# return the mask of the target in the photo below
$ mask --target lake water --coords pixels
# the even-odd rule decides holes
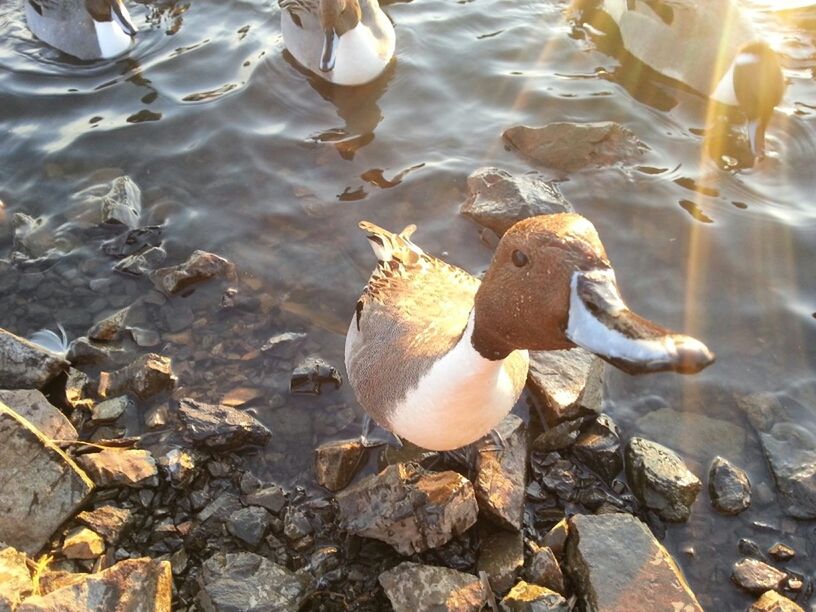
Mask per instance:
[[[112,63],[79,64],[36,42],[26,29],[19,1],[0,2],[0,201],[0,257],[11,248],[10,216],[17,211],[41,218],[42,251],[64,251],[44,263],[7,270],[0,301],[0,325],[22,335],[62,321],[71,337],[81,336],[96,319],[148,292],[149,283],[111,274],[112,261],[99,250],[100,236],[78,217],[75,192],[124,172],[143,188],[144,224],[163,224],[169,263],[177,263],[198,247],[235,261],[246,287],[262,300],[256,315],[209,317],[221,297],[204,289],[167,307],[173,311],[148,323],[162,334],[161,352],[173,356],[185,390],[216,400],[236,386],[261,390],[249,405],[278,434],[257,468],[269,477],[309,486],[312,448],[333,436],[355,434],[353,394],[347,386],[317,398],[287,397],[289,363],[269,363],[251,352],[276,332],[299,331],[309,335],[300,352],[317,354],[340,367],[344,332],[374,258],[356,223],[363,218],[394,230],[417,223],[416,243],[473,272],[485,269],[492,253],[479,239],[479,228],[456,213],[467,196],[465,178],[479,166],[496,166],[520,174],[534,168],[502,144],[501,131],[515,124],[540,125],[553,121],[618,121],[650,147],[639,167],[590,170],[565,175],[539,168],[597,228],[615,266],[623,294],[638,313],[703,339],[717,354],[717,363],[696,377],[664,375],[634,378],[607,368],[607,410],[629,436],[648,427],[649,437],[675,448],[703,480],[711,458],[720,453],[748,470],[758,495],[752,508],[736,519],[714,515],[703,490],[686,525],[669,526],[666,540],[707,610],[738,609],[752,600],[728,582],[740,537],[755,538],[764,548],[781,538],[800,553],[788,568],[813,576],[814,524],[781,517],[761,449],[735,399],[749,392],[770,391],[806,407],[802,426],[816,434],[816,36],[816,12],[770,13],[760,1],[746,3],[760,30],[780,53],[789,87],[768,131],[769,156],[753,167],[738,168],[703,154],[706,101],[656,78],[633,86],[630,64],[598,49],[605,45],[565,19],[563,2],[512,0],[419,0],[386,6],[397,32],[397,61],[373,84],[351,90],[330,87],[296,67],[283,50],[277,2],[199,0],[128,5],[141,33],[130,55]],[[704,417],[726,421],[738,436],[700,444]]]

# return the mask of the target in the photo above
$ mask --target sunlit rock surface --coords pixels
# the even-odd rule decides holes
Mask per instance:
[[[442,567],[423,565],[410,562],[404,562],[394,568],[380,574],[379,581],[393,607],[395,612],[422,612],[426,611],[451,612],[479,612],[487,599],[485,589],[477,576]]]
[[[744,558],[734,563],[732,574],[732,578],[736,584],[747,591],[757,594],[763,593],[768,590],[778,589],[787,577],[787,574],[759,560],[750,558]]]
[[[481,544],[477,566],[478,573],[485,572],[488,577],[492,590],[497,593],[505,593],[512,587],[524,563],[524,542],[521,532],[497,531],[484,538]]]
[[[6,330],[0,328],[0,389],[39,389],[68,367],[68,363],[64,358]]]
[[[215,277],[234,278],[236,273],[234,264],[222,257],[202,250],[195,250],[184,263],[174,266],[158,269],[148,274],[157,289],[168,294],[176,294]]]
[[[803,608],[794,602],[775,591],[769,590],[762,595],[748,610],[748,612],[804,612]]]
[[[496,443],[488,437],[482,442],[476,456],[476,475],[473,481],[477,500],[481,511],[488,517],[500,526],[517,530],[521,529],[526,477],[527,449],[527,437],[525,424],[518,416],[510,414],[495,428],[502,440],[502,448],[496,448]]]
[[[182,427],[183,434],[194,446],[212,451],[225,451],[250,445],[255,446],[262,446],[268,442],[272,434],[262,423],[249,414],[225,405],[208,404],[189,398],[179,399],[177,415]]]
[[[60,410],[51,404],[39,390],[0,390],[0,402],[3,402],[15,412],[26,419],[35,426],[46,436],[54,440],[77,440],[77,434],[76,429]]]
[[[171,359],[151,352],[142,356],[124,368],[111,372],[104,372],[100,373],[99,394],[103,398],[119,396],[130,392],[143,399],[171,389],[175,386],[176,380],[172,370]]]
[[[0,544],[0,608],[3,612],[14,610],[21,600],[30,594],[33,588],[26,555],[11,547],[4,547]]]
[[[148,450],[112,448],[95,453],[91,453],[79,456],[76,460],[88,474],[96,485],[102,487],[116,487],[120,486],[135,487],[155,486],[157,482],[158,472],[155,460]]]
[[[520,581],[510,591],[501,601],[501,608],[503,612],[570,612],[570,606],[563,596],[545,587]]]
[[[542,420],[550,426],[588,414],[599,414],[601,409],[603,386],[602,379],[603,361],[580,347],[571,350],[555,351],[530,351],[530,367],[527,384],[540,403],[538,407]]]
[[[316,449],[314,459],[316,480],[322,486],[331,491],[337,491],[342,489],[350,482],[357,470],[365,453],[365,448],[359,439],[350,439],[330,442],[323,444]]]

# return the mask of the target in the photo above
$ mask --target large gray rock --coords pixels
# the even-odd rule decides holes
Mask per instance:
[[[249,445],[262,446],[268,442],[272,434],[263,424],[249,414],[228,406],[208,404],[189,398],[184,398],[179,401],[177,415],[182,425],[184,436],[191,441],[194,446],[214,451],[230,450]]]
[[[627,478],[632,490],[644,505],[653,510],[666,521],[682,522],[688,519],[693,504],[702,486],[700,480],[690,472],[681,459],[671,450],[657,443],[637,437],[632,437],[626,447],[625,458]]]
[[[501,612],[570,612],[570,606],[563,596],[545,587],[520,581],[511,590],[501,602]]]
[[[630,130],[614,122],[577,123],[565,122],[554,122],[541,127],[516,126],[506,130],[503,135],[505,142],[527,157],[542,165],[568,172],[588,167],[600,167],[633,161],[639,157],[646,148]]]
[[[476,576],[443,567],[421,565],[410,562],[404,562],[397,566],[380,574],[379,581],[393,607],[395,612],[477,612],[482,609],[487,595],[480,579]]]
[[[711,463],[708,480],[710,498],[714,507],[721,512],[731,515],[737,514],[749,507],[751,499],[750,494],[751,490],[750,483],[747,475],[744,471],[718,455]]]
[[[506,416],[496,428],[503,441],[503,448],[497,449],[480,448],[476,458],[476,475],[473,481],[477,501],[482,512],[501,527],[517,530],[521,530],[526,479],[527,445],[526,428],[521,418],[512,414]],[[485,444],[495,446],[492,439]]]
[[[805,407],[797,406],[792,402],[784,406],[771,394],[757,394],[741,398],[739,403],[747,413],[750,421],[758,434],[780,496],[780,505],[784,513],[794,518],[807,519],[816,518],[816,436],[802,423],[812,423],[813,416]]]
[[[70,365],[64,358],[4,329],[0,328],[0,389],[28,389],[41,388]]]
[[[169,358],[152,353],[143,355],[127,366],[112,372],[104,372],[100,373],[99,395],[104,398],[118,396],[133,393],[141,399],[145,399],[162,392],[171,390],[175,386],[176,378],[173,374],[171,362]]]
[[[492,230],[499,236],[503,235],[514,223],[533,216],[567,212],[574,212],[572,205],[566,200],[554,182],[544,180],[541,176],[528,174],[516,176],[497,168],[488,167],[478,169],[468,177],[467,184],[470,195],[468,200],[460,206],[459,213]]]
[[[30,597],[17,608],[17,612],[42,612],[58,610],[68,612],[90,611],[121,612],[170,612],[172,599],[172,575],[170,562],[141,558],[122,561],[99,573],[80,575],[79,581],[57,589],[43,596]]]
[[[603,385],[603,360],[581,348],[569,350],[557,351],[531,351],[527,386],[539,401],[538,408],[541,419],[551,427],[563,421],[572,420],[587,414],[593,415],[601,412]]]
[[[577,594],[587,612],[653,612],[659,610],[681,610],[685,612],[703,611],[676,563],[665,549],[654,537],[645,524],[629,514],[604,514],[600,515],[575,515],[569,521],[569,534],[566,553],[566,570],[571,578]]]
[[[305,585],[302,579],[287,569],[263,557],[250,552],[234,553],[226,553],[218,552],[204,562],[199,579],[200,588],[198,603],[205,612],[243,612],[248,610],[270,612],[287,612],[298,609],[305,592]]]
[[[319,484],[331,491],[337,491],[342,489],[350,482],[357,470],[365,454],[365,447],[360,439],[351,439],[324,443],[315,450],[314,462],[316,479]]]
[[[93,490],[93,484],[81,469],[64,453],[38,430],[0,401],[0,540],[28,554],[36,554],[61,524],[73,515],[85,502]]]
[[[217,255],[201,250],[195,250],[184,263],[174,266],[159,269],[148,274],[157,289],[168,294],[175,294],[215,277],[235,278],[235,266],[227,260]]]
[[[439,473],[429,472],[414,464],[399,464],[388,467],[378,474],[369,476],[341,492],[336,496],[339,512],[339,525],[351,533],[380,540],[392,545],[399,553],[407,555],[443,545],[452,538],[464,532],[476,522],[478,509],[473,487],[469,481],[457,473],[450,471]]]
[[[148,450],[111,448],[100,452],[78,456],[77,461],[87,472],[95,484],[101,487],[117,487],[124,486],[136,488],[148,486],[156,486],[158,482],[158,472],[156,461]]]
[[[47,437],[54,440],[76,440],[78,436],[74,427],[68,419],[59,409],[52,405],[39,390],[0,390],[0,401],[3,402],[19,415],[26,419],[41,431]]]
[[[0,612],[10,612],[16,608],[20,601],[31,593],[33,588],[30,572],[28,568],[26,555],[9,546],[4,548],[0,544]]]
[[[732,572],[732,578],[735,583],[742,588],[752,593],[759,594],[769,590],[775,590],[780,588],[787,577],[787,574],[759,560],[750,558],[743,558],[734,564]]]

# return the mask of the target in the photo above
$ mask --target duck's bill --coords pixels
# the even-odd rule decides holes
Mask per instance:
[[[714,354],[701,342],[694,338],[673,332],[641,317],[629,310],[619,294],[613,269],[599,269],[591,271],[576,272],[572,279],[569,317],[567,335],[572,342],[596,354],[605,360],[630,374],[637,374],[668,371],[690,374],[698,372],[715,361]]]
[[[334,29],[330,29],[324,31],[325,35],[324,44],[320,61],[320,70],[323,72],[329,72],[333,70],[335,65],[338,44],[339,38]]]
[[[126,7],[122,4],[121,0],[113,0],[111,4],[112,16],[113,18],[126,34],[132,37],[136,35],[137,29],[133,23]]]
[[[764,156],[765,152],[765,127],[764,123],[758,120],[752,120],[748,122],[747,127],[748,134],[752,155],[756,158],[760,158]]]

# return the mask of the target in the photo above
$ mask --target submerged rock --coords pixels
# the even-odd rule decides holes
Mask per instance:
[[[571,350],[555,351],[530,351],[530,366],[527,383],[528,387],[539,401],[538,409],[541,420],[551,427],[563,421],[572,420],[588,414],[593,416],[601,412],[603,361],[580,347]]]
[[[0,390],[0,402],[3,402],[16,413],[26,419],[40,430],[44,435],[53,440],[76,440],[78,436],[74,427],[65,415],[56,407],[52,405],[39,390]]]
[[[477,501],[482,512],[501,527],[517,530],[521,530],[525,491],[527,452],[527,437],[524,422],[518,416],[510,414],[495,428],[503,440],[503,448],[494,450],[482,447],[478,449],[475,466],[476,474],[473,482]]]
[[[161,268],[148,274],[157,289],[168,294],[176,294],[215,277],[220,277],[230,279],[234,278],[236,274],[234,264],[222,257],[202,250],[195,250],[185,262],[176,266]]]
[[[124,486],[136,488],[148,486],[156,486],[158,482],[158,472],[155,460],[150,452],[146,450],[110,448],[97,453],[87,454],[77,457],[77,461],[87,472],[96,485],[102,487],[115,487]]]
[[[103,505],[91,511],[86,511],[82,512],[76,517],[79,522],[89,527],[102,536],[108,544],[115,545],[118,543],[122,536],[126,534],[133,521],[133,514],[131,510],[110,505]]]
[[[737,514],[749,507],[751,499],[750,494],[751,490],[748,476],[744,471],[718,455],[712,462],[709,471],[709,492],[713,506],[721,512],[731,515]]]
[[[0,389],[37,389],[42,387],[64,370],[68,368],[69,364],[64,358],[4,329],[0,328]]]
[[[748,612],[806,612],[799,605],[775,591],[769,590],[762,595],[748,610]]]
[[[161,246],[154,246],[148,248],[142,252],[129,255],[118,262],[114,266],[114,270],[132,276],[140,276],[148,274],[157,268],[166,258],[166,252]]]
[[[94,559],[104,553],[105,549],[105,544],[101,536],[90,529],[82,527],[72,531],[66,535],[62,548],[62,554],[69,559]]]
[[[4,547],[0,546],[0,608],[3,612],[14,610],[21,601],[32,592],[33,587],[30,573],[28,568],[26,555],[10,547]]]
[[[87,500],[93,489],[93,483],[73,461],[38,430],[0,402],[0,541],[29,554],[37,553],[60,525],[73,515]]]
[[[306,359],[299,365],[295,369],[292,374],[290,382],[290,392],[294,394],[310,394],[319,395],[322,391],[323,384],[333,384],[335,389],[339,389],[342,383],[342,378],[337,369],[321,359],[311,357]]]
[[[318,447],[315,451],[314,463],[317,483],[331,491],[337,491],[343,489],[351,480],[356,472],[365,453],[365,447],[359,439],[352,439],[326,443]]]
[[[601,477],[606,483],[610,483],[623,470],[623,459],[620,448],[620,439],[616,425],[608,415],[601,415],[590,424],[581,434],[573,446],[572,451],[575,457]]]
[[[691,472],[674,452],[664,446],[635,436],[628,443],[625,454],[627,478],[633,491],[644,505],[653,510],[663,519],[669,521],[682,522],[688,519],[693,504],[702,486],[700,480]]]
[[[570,606],[563,596],[545,587],[521,581],[501,600],[501,608],[503,612],[570,612]]]
[[[197,447],[215,451],[231,450],[245,446],[263,446],[268,442],[272,434],[263,424],[249,414],[228,406],[208,404],[188,398],[179,399],[177,415],[183,427],[183,435]]]
[[[564,577],[559,564],[551,548],[547,546],[540,547],[534,541],[529,542],[531,550],[530,561],[526,571],[526,576],[528,581],[537,585],[544,586],[551,590],[561,594],[565,593]]]
[[[554,182],[544,180],[541,176],[528,174],[515,176],[506,171],[491,167],[485,167],[477,170],[468,177],[467,184],[470,195],[468,200],[459,208],[459,213],[492,230],[499,236],[503,235],[512,225],[521,220],[537,215],[570,212],[574,212],[572,205],[566,200]]]
[[[380,574],[379,581],[393,607],[395,612],[430,612],[431,610],[441,612],[477,612],[482,609],[487,595],[480,579],[476,576],[443,567],[416,564],[411,562],[405,562]]]
[[[398,464],[365,478],[337,495],[340,527],[354,534],[377,539],[392,545],[401,554],[411,554],[440,546],[467,530],[477,521],[478,508],[473,488],[469,481],[457,473],[450,471],[439,473],[429,472],[414,464]]]
[[[759,594],[769,590],[774,590],[780,588],[787,577],[787,574],[759,560],[750,558],[743,558],[734,564],[732,572],[732,578],[735,583],[742,588],[752,593]]]
[[[666,550],[654,537],[645,524],[629,514],[604,514],[600,515],[575,515],[569,521],[569,535],[567,543],[566,569],[585,609],[609,612],[652,612],[658,610],[682,610],[686,612],[703,611],[685,580],[678,566]]]
[[[153,353],[149,353],[142,356],[124,368],[111,372],[104,372],[100,373],[99,394],[102,398],[123,395],[131,392],[140,398],[145,399],[162,392],[172,390],[176,382],[176,378],[173,374],[170,358]]]
[[[134,181],[128,176],[119,176],[110,183],[109,187],[104,185],[95,186],[80,193],[79,196],[85,196],[87,200],[97,204],[99,208],[98,213],[98,219],[100,223],[113,224],[122,224],[132,229],[138,227],[142,209],[141,191]]]

